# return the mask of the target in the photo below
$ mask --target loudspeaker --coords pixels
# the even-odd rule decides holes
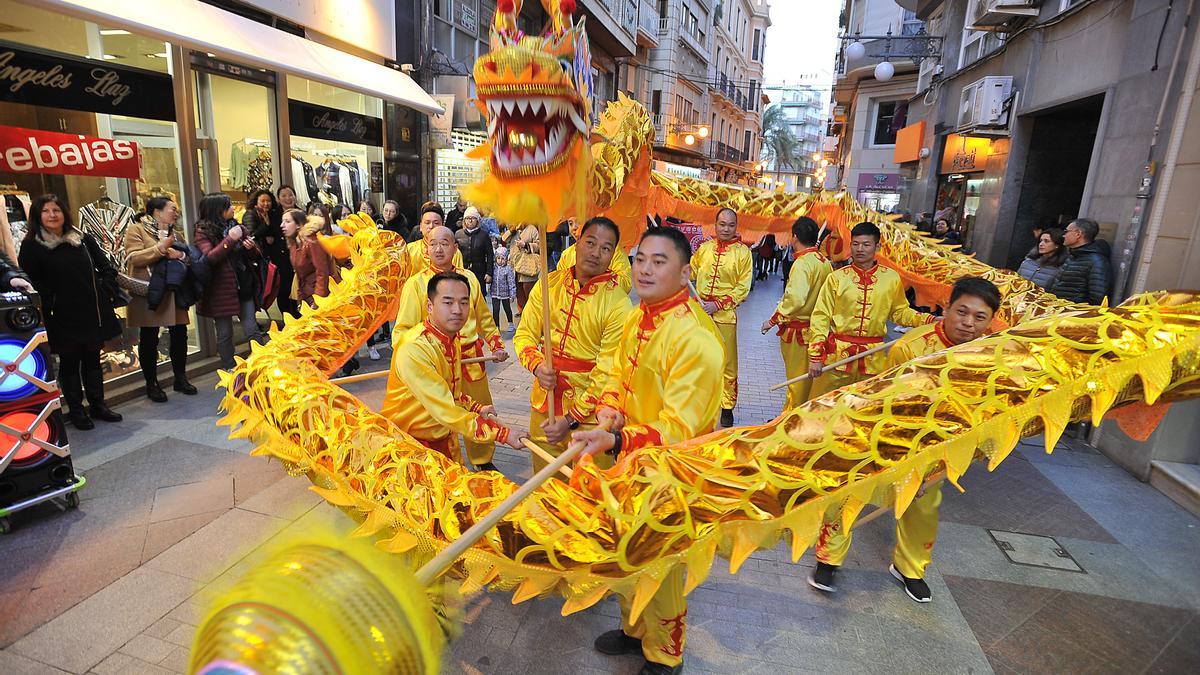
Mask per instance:
[[[69,444],[61,409],[60,393],[54,375],[53,358],[49,352],[46,332],[40,328],[41,314],[33,299],[21,293],[0,293],[0,534],[10,529],[8,516],[14,512],[54,498],[64,498],[69,507],[78,506],[78,496],[73,492],[83,485],[83,480],[75,475],[71,461]]]

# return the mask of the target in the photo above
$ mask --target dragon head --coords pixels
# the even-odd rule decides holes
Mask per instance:
[[[481,202],[503,220],[511,222],[532,222],[564,217],[571,201],[560,193],[581,178],[591,157],[587,149],[592,123],[591,97],[592,93],[591,58],[583,19],[573,22],[574,0],[541,0],[551,20],[544,36],[527,36],[516,27],[521,0],[499,0],[491,32],[490,52],[477,60],[474,69],[478,104],[488,121],[488,142],[474,156],[486,155],[490,169],[488,178],[471,193],[472,201]],[[529,209],[512,209],[514,190],[537,194],[542,200],[545,214],[531,219]],[[509,202],[508,209],[498,202]]]

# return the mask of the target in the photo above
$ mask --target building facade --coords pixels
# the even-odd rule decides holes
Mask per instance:
[[[0,133],[26,147],[46,147],[49,138],[60,136],[134,148],[138,159],[130,172],[108,173],[100,164],[80,170],[55,161],[5,163],[0,169],[0,190],[14,241],[19,243],[32,198],[52,192],[64,199],[76,223],[85,223],[121,265],[121,228],[153,196],[168,196],[178,203],[185,236],[191,242],[199,202],[204,193],[228,194],[238,216],[253,191],[294,185],[300,205],[313,200],[331,204],[369,201],[378,209],[392,188],[384,163],[389,156],[417,156],[414,127],[438,105],[397,66],[397,8],[392,0],[363,0],[352,3],[357,16],[370,18],[361,25],[347,25],[339,12],[325,17],[266,2],[216,3],[161,0],[154,10],[172,21],[147,21],[145,11],[98,0],[0,1],[0,61],[7,72],[36,74],[35,80],[0,88]],[[102,353],[108,379],[138,378],[137,329],[128,329]],[[216,353],[212,323],[194,315],[189,324],[189,353],[202,357]]]
[[[759,0],[730,0],[717,4],[718,11],[713,15],[711,61],[708,76],[709,109],[707,123],[710,130],[709,161],[716,179],[723,182],[744,182],[754,171],[761,149],[763,98],[763,64],[765,56],[767,30],[770,26],[769,5]]]
[[[965,3],[904,0],[903,4],[927,21],[930,33],[944,37],[942,59],[922,67],[920,82],[909,102],[906,128],[900,134],[913,142],[896,150],[904,177],[902,206],[911,212],[941,213],[963,231],[965,242],[981,260],[998,267],[1014,269],[1035,243],[1030,230],[1033,225],[1064,225],[1082,215],[1101,223],[1101,238],[1112,245],[1113,278],[1111,304],[1146,289],[1200,288],[1200,219],[1195,196],[1200,190],[1200,127],[1193,104],[1200,62],[1195,23],[1185,24],[1185,11],[1167,0],[1049,0],[1027,3]],[[1170,483],[1167,476],[1192,475],[1191,495],[1200,490],[1200,404],[1194,401],[1174,406],[1147,443],[1129,439],[1111,423],[1100,425],[1092,439],[1105,453],[1142,479]]]
[[[920,22],[911,10],[906,10],[891,0],[846,0],[838,27],[844,36],[865,36],[858,42],[865,47],[865,54],[852,59],[846,48],[850,42],[844,42],[836,58],[829,137],[834,138],[825,188],[849,191],[870,208],[888,212],[900,204],[901,177],[897,163],[893,159],[897,132],[904,124],[908,102],[916,90],[918,66],[906,58],[887,58],[877,55],[887,35],[901,36],[914,34],[920,30]],[[887,79],[876,78],[876,66],[885,59],[892,65],[893,74]]]
[[[773,187],[778,186],[789,192],[811,190],[814,186],[814,174],[820,166],[824,153],[824,143],[826,128],[826,109],[829,92],[828,88],[812,84],[784,85],[779,89],[768,92],[775,105],[779,105],[788,129],[798,143],[791,164],[780,162],[764,153],[763,158],[767,163],[763,170],[760,182],[765,186]],[[800,82],[808,80],[815,82],[818,77],[804,78]]]

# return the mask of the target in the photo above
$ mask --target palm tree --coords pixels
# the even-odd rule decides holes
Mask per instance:
[[[768,157],[775,165],[777,182],[780,178],[783,168],[795,168],[801,144],[792,132],[785,116],[783,106],[776,104],[769,107],[764,111],[762,120],[764,139],[764,149]]]

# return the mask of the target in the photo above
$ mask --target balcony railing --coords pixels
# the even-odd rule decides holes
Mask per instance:
[[[651,5],[642,1],[638,19],[640,31],[641,30],[651,36],[654,36],[662,32],[662,23],[663,19],[660,19],[657,10]]]
[[[665,17],[660,17],[658,20],[658,35],[664,35],[669,32],[670,28],[669,18]]]
[[[750,94],[749,88],[739,88],[722,73],[714,84],[710,85],[710,90],[714,91],[728,99],[730,103],[747,111],[756,111],[757,107],[755,97]]]
[[[724,161],[732,163],[739,163],[747,161],[748,158],[747,153],[734,147],[718,141],[710,141],[710,158],[717,161]]]

